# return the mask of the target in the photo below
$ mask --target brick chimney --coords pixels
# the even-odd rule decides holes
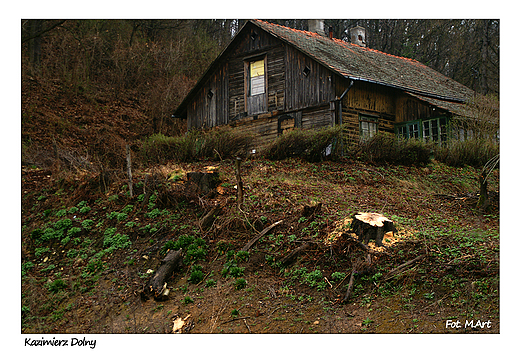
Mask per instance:
[[[350,34],[351,42],[352,44],[356,44],[363,47],[366,47],[366,33],[365,28],[360,26],[356,26],[356,27],[350,29]]]

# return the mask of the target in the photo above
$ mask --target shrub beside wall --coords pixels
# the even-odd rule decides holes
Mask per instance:
[[[441,147],[437,147],[435,150],[435,159],[448,165],[456,167],[467,165],[470,165],[477,168],[483,167],[491,158],[499,153],[499,145],[489,139],[471,139],[463,141],[455,140],[450,141],[448,145]]]
[[[359,149],[357,156],[364,161],[372,163],[383,163],[407,165],[423,165],[428,163],[431,158],[433,146],[420,140],[414,139],[404,139],[394,135],[385,133],[379,133],[373,137],[359,143]]]
[[[184,135],[172,137],[161,134],[154,134],[145,140],[141,149],[141,154],[145,163],[164,163],[170,160],[178,162],[187,162],[199,160],[216,160],[237,157],[245,157],[251,149],[251,135],[227,127],[213,129],[207,132],[191,131]]]
[[[263,150],[262,155],[271,160],[280,160],[292,157],[300,157],[307,161],[312,162],[322,161],[325,157],[333,158],[341,155],[344,148],[348,146],[346,136],[343,132],[342,128],[338,126],[316,130],[307,130],[297,129],[285,134],[281,135]]]

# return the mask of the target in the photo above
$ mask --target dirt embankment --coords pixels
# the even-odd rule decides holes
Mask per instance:
[[[140,141],[153,131],[140,102],[128,95],[72,93],[61,84],[25,77],[22,82],[22,333],[434,333],[499,332],[499,247],[498,172],[490,178],[491,208],[484,215],[476,211],[478,171],[470,167],[453,168],[434,162],[425,167],[373,166],[354,160],[330,161],[312,164],[296,159],[275,162],[254,158],[243,162],[244,202],[238,207],[234,161],[175,163],[144,168],[137,157]],[[378,212],[393,220],[400,234],[386,234],[382,243],[388,248],[363,247],[349,230],[349,220],[355,212]],[[183,263],[166,282],[167,296],[158,301],[140,295],[169,249],[184,248]],[[186,186],[188,172],[219,171],[219,185],[210,195],[198,195]],[[133,197],[129,193],[125,170],[125,144],[131,145],[134,158]],[[260,239],[245,254],[239,251],[269,225],[283,221]],[[202,227],[202,220],[217,204],[222,207],[209,227]],[[461,329],[445,327],[447,321],[471,321],[475,325]],[[280,261],[303,245],[308,244],[285,264]],[[347,302],[342,302],[352,280],[351,294]],[[315,206],[322,206],[307,214],[303,206]],[[477,327],[478,322],[491,321],[491,327]],[[358,260],[364,266],[353,269]]]

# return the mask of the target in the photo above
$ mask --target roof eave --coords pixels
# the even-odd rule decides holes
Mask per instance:
[[[200,88],[207,77],[217,64],[220,60],[226,53],[235,40],[249,23],[252,23],[252,21],[248,20],[230,41],[227,45],[208,67],[203,74],[176,109],[173,115],[178,116],[182,118],[186,118],[184,116],[187,110],[188,101],[196,94]]]

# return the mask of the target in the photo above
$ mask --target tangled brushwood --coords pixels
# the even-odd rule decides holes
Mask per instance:
[[[163,163],[167,161],[184,162],[188,162],[200,160],[210,160],[214,161],[236,157],[246,157],[251,148],[251,137],[249,134],[234,130],[228,126],[207,131],[201,131],[193,130],[181,136],[166,136],[162,134],[154,134],[145,140],[141,149],[141,156],[146,164]]]

